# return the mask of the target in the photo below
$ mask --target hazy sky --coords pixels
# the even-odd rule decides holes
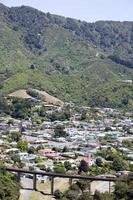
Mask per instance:
[[[8,6],[13,6],[28,5],[32,7],[36,8],[45,12],[49,12],[53,14],[56,14],[68,17],[71,17],[87,21],[107,20],[132,21],[133,21],[133,0],[0,0],[0,2]]]

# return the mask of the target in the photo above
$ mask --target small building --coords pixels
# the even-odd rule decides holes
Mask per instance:
[[[89,166],[91,166],[95,164],[95,159],[90,156],[86,157],[84,157],[80,160],[84,160],[88,165]]]
[[[59,152],[56,152],[50,149],[42,149],[37,152],[43,157],[49,158],[52,159],[59,159],[61,157]]]

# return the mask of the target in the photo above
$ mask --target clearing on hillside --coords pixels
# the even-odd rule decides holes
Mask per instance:
[[[51,95],[44,91],[36,90],[38,89],[34,89],[32,90],[39,94],[41,99],[41,100],[47,103],[48,104],[59,105],[63,105],[63,102],[59,99]],[[29,95],[25,89],[21,89],[19,90],[18,90],[14,92],[9,94],[10,97],[13,97],[25,99],[34,99],[33,97]]]
[[[18,90],[14,92],[9,94],[10,97],[15,97],[25,99],[33,99],[33,97],[31,97],[28,93],[27,95],[27,91],[24,89],[20,89],[22,90]]]
[[[43,100],[49,104],[58,105],[62,105],[63,103],[64,102],[59,99],[51,95],[44,91],[39,91],[41,90],[34,89],[34,91],[38,93],[42,98]]]

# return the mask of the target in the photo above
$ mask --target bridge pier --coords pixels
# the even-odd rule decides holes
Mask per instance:
[[[109,194],[111,194],[111,182],[109,180]]]
[[[35,190],[36,192],[37,188],[37,181],[36,174],[33,174],[33,190]]]
[[[89,181],[89,187],[88,185],[89,195],[91,195],[91,181]]]
[[[51,195],[55,194],[54,193],[54,177],[52,175],[51,180]]]
[[[72,178],[69,178],[69,186],[73,185],[72,184]]]
[[[21,176],[20,178],[21,174],[22,173],[18,172],[17,173],[18,182],[20,183],[21,179]]]

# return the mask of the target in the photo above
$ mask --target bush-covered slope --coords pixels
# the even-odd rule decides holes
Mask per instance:
[[[2,164],[0,162],[0,200],[18,200],[20,195],[20,186],[16,176],[13,174],[6,172],[5,171]]]
[[[0,9],[0,84],[2,91],[6,94],[17,89],[26,88],[38,88],[46,91],[64,100],[87,105],[109,106],[130,108],[133,104],[132,99],[132,84],[126,84],[126,89],[123,85],[123,80],[133,79],[133,71],[132,67],[133,57],[133,47],[132,42],[133,36],[132,32],[133,22],[104,22],[88,23],[77,20],[44,13],[32,8],[23,6],[16,8],[8,8],[1,4]],[[128,103],[123,104],[123,94],[128,97]],[[105,97],[100,100],[101,95]]]

